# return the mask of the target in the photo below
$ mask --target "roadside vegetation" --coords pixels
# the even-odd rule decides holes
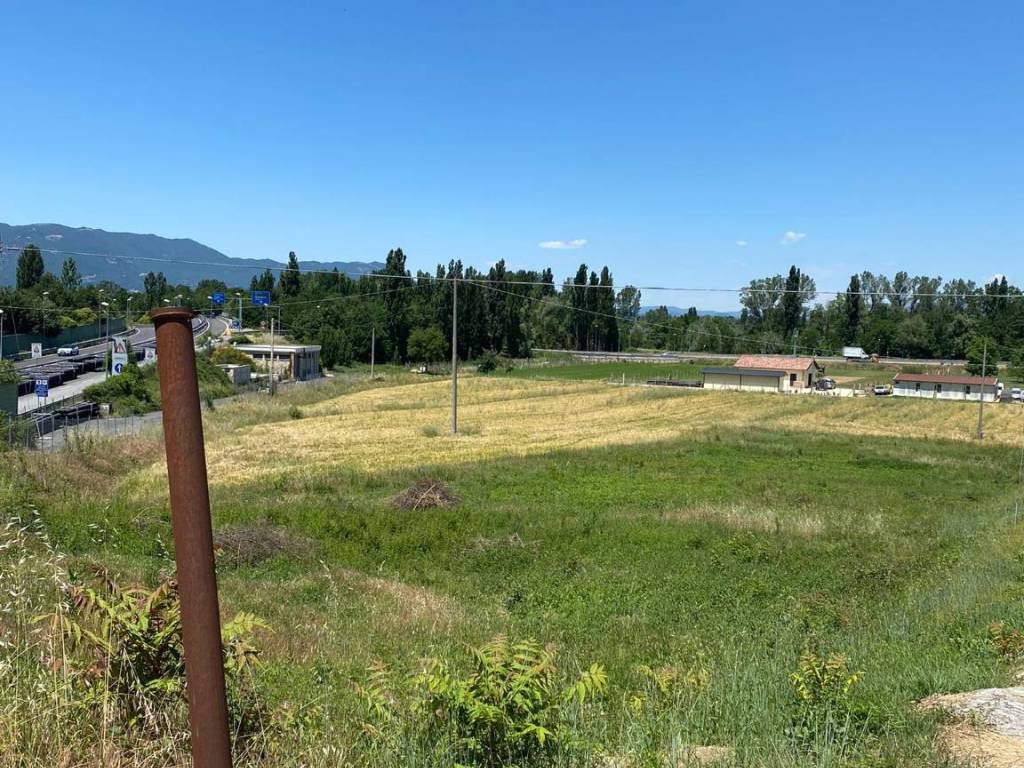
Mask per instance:
[[[362,370],[269,397],[245,398],[204,414],[220,583],[236,742],[241,765],[677,766],[715,759],[722,766],[930,766],[947,764],[936,742],[937,717],[914,706],[925,695],[1009,683],[1024,622],[1017,472],[1024,419],[1010,406],[991,409],[985,444],[969,440],[977,410],[959,403],[773,397],[742,393],[621,389],[594,382],[549,382],[467,375],[461,388],[464,435],[447,435],[446,383],[392,370],[372,384]],[[0,470],[0,502],[12,520],[0,549],[5,595],[0,653],[0,765],[179,765],[186,751],[173,599],[167,580],[174,570],[165,476],[157,437],[83,445],[65,454],[20,454]],[[94,627],[97,609],[113,611],[100,644],[73,629]],[[164,647],[161,665],[136,667]],[[142,610],[150,612],[145,634],[135,632]]]
[[[157,364],[139,366],[132,361],[123,369],[122,373],[86,388],[83,394],[85,399],[99,403],[110,403],[112,415],[141,414],[159,410],[161,406],[161,398]],[[200,396],[205,401],[229,396],[235,393],[235,389],[224,371],[217,367],[217,362],[208,352],[196,355],[196,365]]]

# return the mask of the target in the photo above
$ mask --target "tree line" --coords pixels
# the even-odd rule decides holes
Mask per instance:
[[[195,285],[170,285],[161,271],[145,274],[142,291],[132,293],[112,282],[85,284],[72,257],[65,258],[60,276],[46,272],[39,248],[29,244],[19,254],[15,286],[0,289],[5,331],[52,334],[64,327],[96,322],[99,314],[124,315],[129,309],[137,319],[152,309],[171,303],[207,310],[215,293],[226,294],[225,313],[237,314],[236,297],[241,296],[244,326],[267,325],[272,315],[300,342],[321,344],[325,365],[341,365],[369,359],[372,338],[377,361],[437,361],[451,356],[452,286],[458,284],[458,357],[471,360],[487,352],[523,358],[537,348],[613,351],[642,348],[699,352],[836,354],[843,346],[854,345],[883,356],[973,359],[986,347],[992,356],[1008,360],[1024,348],[1024,302],[1021,291],[1000,276],[985,284],[898,272],[891,277],[866,271],[851,276],[847,291],[820,301],[814,280],[793,265],[788,272],[751,280],[739,293],[740,311],[734,316],[703,316],[693,307],[676,316],[663,306],[643,311],[641,291],[630,284],[617,289],[609,268],[591,269],[585,263],[558,284],[552,269],[510,270],[502,260],[483,272],[454,260],[429,272],[408,270],[403,249],[391,249],[380,272],[354,277],[338,272],[304,272],[294,251],[277,275],[270,269],[253,277],[247,287],[204,278]],[[271,292],[273,308],[253,307],[248,299],[251,289]]]

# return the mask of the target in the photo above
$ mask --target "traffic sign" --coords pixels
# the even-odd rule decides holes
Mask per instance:
[[[49,384],[48,379],[36,379],[34,387],[35,395],[39,398],[47,398],[49,391]]]
[[[43,348],[42,343],[35,342],[31,344],[31,355],[32,359],[41,358],[43,353]]]
[[[212,303],[218,306],[225,304],[225,292],[214,292],[211,297]]]
[[[126,339],[122,337],[114,337],[111,341],[111,374],[117,375],[121,373],[128,362],[128,356],[127,349],[128,343]]]
[[[146,347],[144,352],[145,358],[145,362],[150,363],[154,362],[156,359],[156,350],[151,347]]]
[[[251,301],[254,306],[269,306],[271,303],[271,292],[263,290],[254,290],[251,294]]]

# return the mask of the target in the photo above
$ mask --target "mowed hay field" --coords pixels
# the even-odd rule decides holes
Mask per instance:
[[[608,672],[607,691],[567,726],[586,751],[557,751],[551,760],[560,765],[690,765],[697,745],[722,747],[722,766],[953,766],[939,748],[939,715],[919,712],[914,703],[928,695],[1009,683],[1015,670],[988,640],[991,622],[1024,628],[1024,538],[1016,515],[1024,410],[1007,405],[986,406],[986,441],[973,440],[977,406],[876,398],[818,398],[467,376],[460,383],[462,435],[447,435],[449,382],[410,376],[384,383],[334,382],[219,407],[206,415],[206,439],[215,528],[220,534],[248,531],[275,543],[257,556],[220,559],[219,576],[224,615],[251,610],[271,627],[256,635],[265,662],[258,673],[268,706],[288,705],[311,713],[307,731],[269,764],[453,765],[415,733],[418,715],[403,704],[401,683],[429,655],[468,669],[467,645],[478,646],[499,634],[536,641],[552,650],[562,683],[597,662]],[[79,572],[99,563],[124,579],[152,583],[173,567],[165,472],[152,438],[126,449],[110,444],[62,456],[28,457],[5,469],[1,492],[12,512],[36,508],[49,536]],[[810,719],[791,678],[807,651],[819,659],[842,654],[853,683],[834,694],[838,720]],[[398,509],[391,499],[423,477],[437,478],[459,498],[448,508]],[[366,728],[370,715],[359,692],[382,675],[395,682],[391,696],[402,715]],[[92,478],[70,494],[54,475]]]

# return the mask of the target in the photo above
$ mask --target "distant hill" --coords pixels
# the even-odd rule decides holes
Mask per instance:
[[[76,252],[73,256],[86,282],[113,281],[129,289],[142,289],[144,273],[162,271],[170,284],[194,284],[205,278],[222,280],[230,286],[247,287],[253,275],[260,273],[267,268],[280,268],[284,263],[267,259],[251,259],[230,257],[214,249],[190,239],[172,239],[150,234],[121,233],[89,228],[73,228],[56,224],[38,224],[15,226],[0,223],[0,241],[5,245],[5,257],[0,268],[0,284],[15,283],[17,254],[26,244],[33,243],[43,250],[43,258],[48,271],[59,275],[66,253],[47,253],[47,249]],[[352,275],[364,274],[384,267],[381,262],[329,262],[299,261],[303,269],[337,270]]]
[[[697,316],[722,317],[731,317],[738,318],[741,314],[740,310],[728,311],[702,310],[698,309]],[[687,309],[682,308],[675,306],[666,307],[670,316],[675,317],[681,316],[687,314]],[[641,315],[649,311],[658,309],[661,305],[650,305],[648,306],[642,306],[640,310]]]

